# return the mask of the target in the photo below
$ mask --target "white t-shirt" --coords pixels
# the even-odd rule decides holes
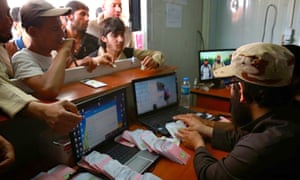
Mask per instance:
[[[52,57],[49,57],[38,54],[26,48],[24,48],[13,55],[12,60],[12,64],[14,72],[14,77],[17,79],[22,79],[34,76],[43,74],[47,71],[51,64],[53,60]]]

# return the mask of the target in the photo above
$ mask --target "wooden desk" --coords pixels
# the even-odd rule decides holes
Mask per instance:
[[[166,180],[183,179],[196,180],[197,178],[194,170],[193,161],[194,151],[191,150],[183,146],[181,146],[183,150],[185,150],[189,155],[190,153],[191,157],[186,165],[181,165],[170,160],[166,158],[162,157],[159,161],[155,166],[152,172],[154,174],[160,177],[161,179]],[[218,150],[214,149],[209,145],[211,144],[207,144],[206,147],[209,152],[215,157],[218,159],[220,159],[228,154],[225,152]]]
[[[184,179],[195,180],[197,179],[194,169],[193,162],[194,151],[185,147],[181,144],[181,148],[191,156],[191,157],[185,166],[172,161],[162,156],[154,165],[149,171],[164,180]],[[7,179],[15,180],[26,179],[30,179],[34,177],[42,171],[46,172],[50,169],[57,165],[56,164],[48,163],[48,161],[44,159],[38,158],[40,159],[35,159],[19,171],[13,174]],[[205,145],[207,149],[215,158],[220,159],[229,153],[223,151],[217,150],[212,148],[209,143]],[[130,126],[131,130],[138,128],[146,128],[139,124],[134,124]],[[78,166],[72,167],[77,170]],[[211,111],[206,111],[209,112]]]
[[[197,89],[193,88],[190,92],[196,96],[196,106],[199,107],[208,109],[221,111],[225,112],[229,112],[230,110],[230,90],[226,88],[224,88],[216,89],[212,88],[207,91],[201,89]]]
[[[185,179],[194,180],[192,179],[197,179],[194,169],[193,161],[194,151],[185,147],[185,146],[181,145],[181,148],[191,156],[191,157],[185,166],[172,161],[164,157],[161,157],[159,161],[157,162],[152,170],[152,173],[164,180]],[[220,159],[226,156],[228,153],[223,151],[212,148],[210,144],[208,142],[206,145],[207,150],[215,157],[215,158]],[[200,112],[207,112],[213,114],[211,115],[216,115],[220,113],[219,111],[210,110],[197,107],[190,107],[194,110]],[[131,129],[141,128],[145,128],[145,127],[139,124],[140,125],[133,124],[135,125],[131,125]],[[225,112],[220,112],[226,116],[230,116],[230,114]]]
[[[93,78],[108,84],[108,86],[97,89],[92,88],[77,82],[78,83],[72,83],[65,85],[57,99],[67,99],[73,101],[79,101],[104,92],[118,88],[122,87],[126,87],[130,85],[132,80],[136,79],[141,78],[174,72],[178,68],[171,66],[167,66],[158,70],[150,71],[141,71],[140,68],[131,69],[96,78]],[[181,165],[163,157],[157,162],[153,168],[152,173],[156,175],[165,180],[182,179],[197,179],[194,171],[193,162],[193,158],[194,152],[188,148],[181,146],[187,153],[191,155],[190,159],[186,165]],[[225,156],[228,153],[218,150],[213,149],[208,143],[207,148],[215,157],[219,159]],[[213,111],[205,110],[200,108],[196,108],[195,110],[205,112],[210,112],[213,114],[217,114],[217,111]],[[139,128],[142,126],[140,125],[131,124],[131,129]],[[229,99],[229,95],[225,97]]]
[[[83,100],[91,97],[96,96],[111,90],[130,86],[132,80],[152,76],[174,72],[177,68],[173,66],[164,66],[157,70],[149,71],[143,71],[138,68],[126,70],[95,78],[92,78],[101,81],[108,84],[106,87],[95,89],[87,86],[79,82],[72,83],[65,85],[62,89],[60,94],[57,99],[64,100],[69,100],[75,102]],[[193,151],[182,146],[185,151],[191,155],[190,159],[186,165],[181,165],[174,162],[164,157],[161,158],[154,166],[152,172],[154,174],[165,180],[182,179],[197,179],[194,171],[193,162],[193,157],[194,153]],[[46,171],[53,167],[52,165],[48,164],[42,158],[32,162],[28,165],[22,168],[21,172],[16,173],[11,179],[27,179],[32,178],[38,174],[39,172]],[[212,155],[219,159],[227,154],[226,152],[215,150],[208,144],[207,147],[208,151],[212,153]],[[134,128],[141,127],[141,125],[136,125],[132,124],[130,129]],[[211,112],[208,110],[200,109],[200,111],[204,112]]]
[[[100,77],[92,78],[94,79],[103,82],[107,84],[107,86],[99,88],[96,89],[83,84],[79,82],[70,83],[65,85],[64,86],[61,90],[61,91],[57,99],[62,100],[68,100],[78,102],[76,101],[81,101],[90,97],[96,96],[107,91],[108,91],[124,87],[127,87],[131,85],[132,80],[137,79],[148,77],[175,72],[177,68],[178,67],[172,66],[163,66],[156,70],[142,70],[139,68],[130,69],[113,73],[108,75],[105,75]]]

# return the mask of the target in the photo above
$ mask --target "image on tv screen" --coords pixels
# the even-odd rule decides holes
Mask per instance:
[[[221,67],[229,65],[231,61],[231,56],[235,49],[220,49],[218,50],[203,50],[199,51],[199,77],[200,81],[208,81],[214,79],[215,79],[213,75],[213,71]]]

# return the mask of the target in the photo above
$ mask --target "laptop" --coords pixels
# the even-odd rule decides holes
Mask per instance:
[[[114,139],[123,133],[123,131],[128,129],[127,109],[126,94],[126,88],[121,88],[99,96],[88,99],[77,104],[78,110],[84,118],[70,134],[71,143],[73,152],[76,162],[80,160],[82,156],[86,155],[93,150],[110,155],[114,159],[140,173],[142,173],[148,169],[159,157],[157,154],[153,154],[146,150],[139,150],[138,148],[126,146],[116,142]]]
[[[180,106],[179,103],[178,87],[176,74],[177,73],[173,72],[168,74],[151,77],[140,79],[133,80],[133,93],[136,110],[137,120],[156,133],[167,136],[171,136],[165,126],[166,123],[173,121],[172,117],[177,114],[194,113],[191,109]]]

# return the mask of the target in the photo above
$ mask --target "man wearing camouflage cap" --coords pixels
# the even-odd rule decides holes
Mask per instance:
[[[175,120],[182,120],[188,128],[180,129],[176,135],[180,138],[184,145],[195,150],[194,164],[196,175],[200,179],[299,179],[300,175],[295,165],[300,159],[300,142],[299,144],[300,133],[299,120],[295,117],[296,107],[292,105],[293,95],[290,86],[292,78],[294,66],[294,57],[292,53],[284,47],[274,44],[260,42],[247,44],[239,48],[233,53],[232,60],[230,65],[218,69],[213,73],[217,77],[224,78],[232,77],[231,86],[231,107],[232,123],[226,123],[206,121],[194,115],[190,114],[179,115],[174,117]],[[227,156],[220,160],[215,159],[206,149],[203,137],[208,137],[213,147],[230,152]]]

